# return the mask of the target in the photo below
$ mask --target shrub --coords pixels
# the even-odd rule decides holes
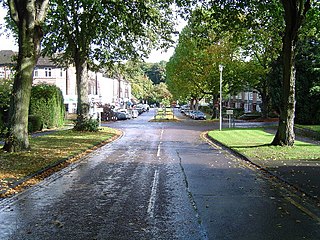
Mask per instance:
[[[50,128],[59,127],[64,124],[64,118],[65,110],[62,92],[58,87],[54,85],[44,84],[38,84],[40,85],[33,86],[31,91],[31,95],[29,111],[29,115],[35,115],[40,116],[44,126],[44,128]]]
[[[99,121],[95,119],[90,118],[88,119],[83,118],[82,116],[78,116],[76,120],[73,122],[75,122],[74,129],[76,131],[82,131],[97,132],[99,129]]]
[[[211,114],[213,114],[213,110],[211,106],[199,106],[199,110],[207,114],[213,115]]]
[[[43,128],[43,123],[41,117],[36,115],[29,115],[28,118],[28,132],[31,133],[38,131],[41,131]]]
[[[0,100],[1,98],[0,105],[0,123],[1,137],[5,133],[7,129],[6,130],[8,120],[8,116],[10,104],[10,101],[12,93],[12,89],[13,81],[9,79],[0,79]]]

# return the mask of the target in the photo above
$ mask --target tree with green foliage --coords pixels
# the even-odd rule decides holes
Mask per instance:
[[[161,61],[158,63],[144,63],[142,64],[142,68],[144,72],[148,77],[154,84],[158,84],[162,82],[166,82],[166,69],[165,71],[166,66],[166,62],[165,61]]]
[[[204,36],[207,36],[208,32],[213,30],[221,35],[225,33],[235,36],[234,42],[241,40],[241,31],[244,27],[251,30],[252,24],[262,25],[263,23],[259,18],[266,12],[270,17],[264,20],[273,22],[274,18],[280,20],[279,16],[282,16],[283,27],[282,38],[282,56],[283,74],[281,84],[282,88],[281,95],[281,100],[280,117],[278,129],[272,144],[284,146],[293,146],[295,137],[293,132],[295,108],[295,71],[294,69],[296,44],[299,36],[299,32],[309,10],[314,8],[319,9],[319,4],[317,1],[305,0],[285,0],[281,1],[281,5],[276,1],[271,0],[265,1],[259,1],[255,0],[251,1],[230,1],[219,0],[215,1],[201,1],[203,6],[210,10],[204,15],[200,14],[199,19],[204,18],[208,19],[207,25],[200,29]],[[275,31],[274,34],[279,34],[279,31]],[[284,15],[278,15],[283,11]]]
[[[181,97],[201,98],[206,95],[210,95],[215,103],[218,99],[220,82],[219,79],[219,66],[222,62],[224,66],[223,76],[223,89],[226,94],[235,94],[242,90],[244,86],[254,85],[253,81],[258,78],[253,77],[257,70],[256,66],[251,62],[245,62],[241,57],[238,46],[232,44],[227,35],[222,38],[217,38],[215,34],[211,33],[211,37],[208,42],[199,44],[199,40],[201,36],[195,27],[197,27],[192,22],[184,29],[180,35],[179,42],[174,54],[167,65],[168,85],[175,98],[182,101]]]
[[[166,83],[161,82],[158,84],[154,85],[154,97],[153,101],[159,105],[164,101],[169,102],[169,104],[172,100],[172,95],[168,89],[168,87]]]
[[[296,115],[295,122],[299,124],[304,124],[308,125],[320,123],[320,68],[320,39],[311,38],[297,44],[296,71],[296,97],[297,101],[296,106]]]
[[[127,62],[123,64],[119,64],[118,67],[117,71],[127,80],[131,83],[132,91],[132,95],[140,101],[143,102],[150,102],[148,101],[154,98],[154,90],[153,92],[154,85],[152,81],[148,78],[143,70],[143,67],[145,63],[143,63],[139,61],[127,61]]]
[[[320,56],[320,40],[313,36],[310,40],[306,37],[297,43],[296,70],[296,100],[295,123],[311,125],[312,124],[319,124],[320,120],[320,90],[319,60]],[[275,109],[279,111],[281,102],[280,100],[281,90],[279,81],[281,77],[283,69],[281,65],[282,56],[274,62],[272,70],[269,75],[270,83],[273,90],[272,93],[272,101]]]
[[[281,30],[283,26],[281,3],[274,1],[261,2],[255,1],[216,1],[203,5],[195,10],[191,20],[191,24],[198,37],[199,44],[204,46],[209,45],[227,36],[229,41],[239,49],[240,56],[244,60],[250,59],[250,64],[242,64],[246,67],[241,71],[251,74],[246,77],[251,79],[246,87],[257,89],[260,93],[263,100],[262,110],[264,118],[268,116],[270,101],[269,97],[270,93],[266,76],[270,70],[270,65],[273,60],[277,59],[281,51]]]
[[[73,63],[76,69],[77,88],[78,98],[78,116],[82,119],[88,118],[89,110],[88,87],[88,69],[93,68],[98,63],[102,66],[109,63],[122,61],[126,59],[144,57],[149,53],[150,49],[156,46],[162,47],[167,45],[170,41],[174,26],[170,1],[141,1],[143,0],[117,1],[83,0],[52,0],[47,22],[47,34],[43,44],[45,46],[44,53],[51,56],[55,55],[58,62],[66,64]]]
[[[49,0],[32,0],[28,1],[18,0],[8,0],[7,5],[10,10],[10,15],[16,26],[18,31],[18,43],[19,49],[16,68],[16,74],[14,80],[11,104],[9,118],[9,127],[8,134],[5,141],[4,150],[10,152],[14,152],[29,149],[28,128],[28,113],[33,75],[32,77],[33,70],[40,54],[40,45],[43,35],[43,22],[44,22],[48,6]]]
[[[273,141],[272,142],[273,145],[289,146],[293,146],[295,139],[294,128],[295,106],[296,99],[295,98],[295,84],[296,80],[295,71],[295,64],[296,46],[299,35],[299,31],[311,6],[311,0],[283,0],[282,2],[284,9],[285,29],[283,39],[283,45],[282,49],[283,59],[283,73],[282,82],[281,101],[279,123],[277,132]]]

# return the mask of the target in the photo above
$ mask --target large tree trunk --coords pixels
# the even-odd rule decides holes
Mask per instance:
[[[10,152],[14,152],[29,149],[28,128],[28,116],[31,91],[33,76],[32,77],[33,70],[38,58],[40,49],[40,43],[43,36],[40,24],[44,19],[48,3],[48,0],[44,1],[35,1],[9,0],[8,3],[10,8],[11,16],[18,28],[18,36],[19,50],[15,76],[9,116],[9,130],[5,141],[4,150]]]
[[[88,119],[89,117],[89,109],[90,107],[88,95],[88,65],[87,61],[83,58],[82,59],[80,53],[76,58],[75,65],[76,63],[76,72],[77,92],[77,110],[78,118],[81,119]]]
[[[295,54],[296,43],[298,38],[298,32],[301,26],[306,13],[310,7],[310,1],[298,0],[282,0],[285,12],[285,24],[286,22],[285,33],[283,39],[283,71],[282,90],[280,112],[280,116],[278,128],[277,132],[273,140],[272,145],[293,146],[295,140],[294,127],[295,105],[295,70],[294,66]]]

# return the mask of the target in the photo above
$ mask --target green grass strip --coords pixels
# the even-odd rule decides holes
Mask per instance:
[[[320,133],[320,125],[295,125],[298,127],[304,129],[306,129],[314,131]]]
[[[210,137],[222,143],[232,149],[246,156],[251,159],[270,160],[320,160],[320,145],[317,145],[299,141],[295,141],[294,147],[288,147],[274,146],[270,145],[274,137],[274,135],[266,132],[264,129],[260,128],[248,129],[227,129],[220,131],[210,131],[208,134]]]
[[[64,130],[33,138],[30,139],[31,150],[15,153],[9,153],[0,151],[0,183],[4,184],[8,180],[12,181],[23,178],[59,161],[76,155],[84,152],[90,148],[103,142],[107,141],[116,136],[116,131],[109,128],[101,128],[101,130],[97,132],[79,132],[71,130]]]

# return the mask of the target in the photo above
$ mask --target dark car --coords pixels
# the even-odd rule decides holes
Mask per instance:
[[[115,113],[117,120],[126,120],[127,119],[127,115],[123,112],[115,112]]]

